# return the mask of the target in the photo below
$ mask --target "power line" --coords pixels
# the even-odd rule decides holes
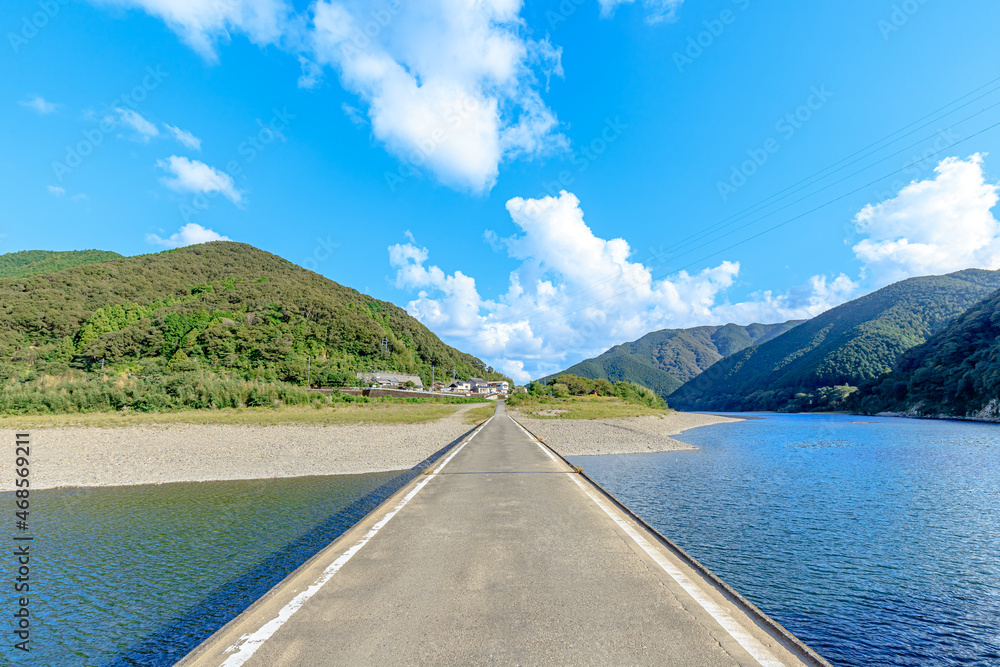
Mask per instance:
[[[851,165],[884,149],[902,139],[915,133],[969,105],[1000,90],[1000,86],[962,104],[939,117],[894,139],[889,143],[846,164],[842,163],[937,114],[960,101],[1000,81],[998,77],[930,112],[914,121],[797,182],[713,224],[697,233],[680,240],[667,248],[651,255],[637,263],[645,265],[665,252],[682,247],[715,231],[726,227],[750,214],[757,213],[803,189],[818,182]],[[619,272],[566,293],[560,301],[550,305],[558,305],[575,300],[577,296],[585,294],[623,277],[623,273]],[[848,179],[929,139],[925,138],[851,174]],[[950,129],[1000,104],[991,105],[945,129]],[[537,310],[532,310],[509,316],[497,322],[504,323],[512,321]],[[756,219],[761,220],[788,207],[784,206]],[[842,165],[823,177],[811,180],[838,165]],[[807,196],[810,197],[828,188],[822,188]],[[831,185],[843,182],[845,178]]]
[[[695,266],[708,259],[732,249],[800,219],[875,184],[908,168],[904,167],[880,177],[866,184],[817,206],[810,210],[795,216],[751,236],[705,256],[683,267],[675,268],[660,274],[665,275]],[[575,314],[589,307],[617,298],[637,289],[638,284],[604,299],[590,303],[587,306],[538,323],[543,324],[565,318],[566,316]],[[990,130],[1000,127],[1000,121],[964,139],[957,142],[953,146],[966,142]],[[928,156],[928,159],[948,150],[953,147],[949,146]],[[711,241],[686,252],[686,254],[715,241]],[[753,221],[733,231],[737,231],[757,221]]]
[[[907,146],[812,192],[796,200],[762,215],[742,225],[721,234],[682,253],[662,258],[660,262],[644,267],[655,269],[673,260],[719,240],[791,207],[801,203],[872,168],[885,161],[906,152],[923,143],[926,138]],[[581,296],[592,292],[623,277],[623,273],[606,280],[594,282],[571,293],[555,303],[547,304],[549,308],[569,303]],[[720,227],[697,233],[670,246],[668,250],[678,250],[713,233],[720,231],[746,217],[742,216]],[[927,156],[923,159],[929,159],[997,126],[993,125],[953,144]],[[949,130],[995,107],[1000,106],[999,101],[969,116],[945,129]],[[498,323],[506,323],[541,310],[540,308],[534,308],[496,321]],[[907,169],[909,165],[875,179],[875,183]],[[845,195],[855,194],[856,190]],[[838,201],[834,200],[822,206]],[[869,186],[862,186],[861,190]]]
[[[913,131],[899,137],[889,144],[866,154],[854,160],[843,165],[823,176],[808,183],[805,182],[811,179],[808,178],[798,182],[803,184],[779,198],[767,204],[756,211],[751,211],[751,213],[755,213],[768,207],[806,188],[817,183],[851,165],[873,155],[899,140],[932,124],[941,119],[937,119]],[[892,157],[894,157],[919,145],[930,139],[932,137],[924,137],[916,142],[865,167],[851,174],[848,178],[858,174]],[[947,131],[993,108],[1000,106],[1000,101],[989,106],[985,107],[977,112],[961,120],[941,131]],[[716,231],[712,228],[723,228],[729,225],[718,226],[722,223],[715,223],[717,224],[703,231],[699,236]],[[735,215],[740,215],[734,219],[733,222],[737,221],[746,217],[746,215],[733,214]],[[777,209],[766,215],[770,215],[779,210],[784,210],[783,209]],[[1000,86],[989,93],[987,94],[1000,90]],[[781,192],[784,192],[795,186],[790,186]],[[843,178],[841,181],[837,181],[837,183],[842,182]],[[820,193],[821,190],[815,191]],[[749,211],[749,209],[745,209],[745,211]],[[957,111],[958,107],[954,110]]]
[[[772,211],[750,222],[752,224],[806,200],[867,170],[891,158],[906,152],[925,142],[927,137],[907,146],[868,165],[793,202]],[[1000,101],[981,110],[947,128],[949,130],[995,107],[1000,106]],[[690,238],[693,241],[703,237],[707,234],[723,229],[733,223],[729,223],[725,226]],[[946,151],[961,142],[946,147],[927,157],[926,160],[939,153]],[[673,246],[675,248],[683,247],[692,241]],[[896,172],[901,171],[907,168],[905,166]],[[738,218],[732,222],[736,222],[743,218]],[[729,232],[715,239],[722,238]],[[745,225],[738,228],[743,229]]]

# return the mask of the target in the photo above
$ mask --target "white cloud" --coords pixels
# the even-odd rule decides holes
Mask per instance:
[[[341,107],[344,112],[354,125],[359,127],[364,126],[369,124],[368,120],[360,109],[346,103],[343,103]]]
[[[497,368],[517,383],[525,384],[533,379],[532,374],[525,370],[524,362],[515,360],[511,360],[503,359]]]
[[[40,96],[36,95],[27,100],[19,101],[20,105],[33,110],[42,115],[53,113],[58,110],[59,104],[50,103]]]
[[[88,200],[90,198],[84,193],[80,193],[73,195],[70,199],[75,202],[79,202]]]
[[[182,227],[168,238],[162,238],[154,233],[147,234],[146,239],[151,244],[174,248],[204,243],[214,241],[231,241],[228,237],[221,235],[210,229],[205,228],[195,223],[188,223]]]
[[[148,13],[161,19],[187,43],[208,61],[215,62],[218,58],[216,49],[218,41],[228,41],[232,32],[242,33],[259,46],[278,44],[285,40],[293,39],[297,32],[298,23],[289,4],[281,0],[222,0],[211,2],[204,0],[94,0],[94,2],[143,9]]]
[[[511,199],[506,206],[521,234],[501,241],[510,256],[521,263],[510,275],[506,292],[491,300],[480,296],[474,277],[457,270],[450,274],[429,263],[429,251],[411,242],[389,247],[389,260],[396,273],[396,286],[417,292],[406,309],[437,333],[460,341],[462,347],[482,356],[518,378],[535,377],[566,367],[566,361],[596,355],[614,344],[632,340],[654,330],[723,322],[775,322],[811,317],[851,297],[857,286],[844,275],[830,281],[817,275],[808,285],[782,296],[764,292],[743,303],[730,303],[723,297],[739,275],[739,263],[725,261],[694,274],[684,272],[657,278],[649,267],[630,260],[631,248],[624,239],[599,239],[587,225],[576,196],[566,193],[537,200]]]
[[[566,148],[569,142],[558,131],[557,117],[540,98],[538,77],[561,76],[561,51],[546,40],[535,41],[525,36],[525,24],[520,15],[523,0],[423,0],[419,2],[368,2],[364,0],[319,0],[298,14],[286,0],[226,0],[217,3],[200,0],[102,0],[112,4],[141,8],[167,22],[185,41],[209,59],[216,59],[216,43],[234,33],[243,33],[259,45],[276,44],[300,58],[300,87],[316,87],[326,65],[338,69],[343,86],[363,99],[374,137],[402,162],[396,174],[387,174],[387,181],[424,170],[452,187],[479,193],[490,191],[505,160],[535,157]]]
[[[238,206],[243,202],[243,192],[237,189],[231,176],[204,163],[199,161],[177,156],[171,156],[166,160],[157,160],[157,166],[171,174],[172,178],[165,178],[161,179],[164,184],[177,191],[209,194],[220,193]]]
[[[430,0],[419,3],[402,3],[394,15],[385,9],[379,23],[369,4],[350,0],[339,2],[321,0],[315,7],[312,36],[317,62],[339,68],[344,87],[360,95],[367,104],[373,135],[404,163],[403,172],[427,169],[448,185],[477,192],[489,191],[497,178],[500,162],[519,156],[531,157],[564,147],[567,141],[557,131],[558,121],[538,96],[535,71],[559,73],[558,51],[546,42],[534,42],[522,36],[519,0],[458,1]]]
[[[61,197],[65,195],[66,192],[64,188],[59,186],[48,185],[47,188],[50,193],[57,197]]]
[[[986,181],[982,166],[984,156],[976,154],[964,160],[954,157],[945,159],[936,167],[936,178],[910,183],[894,198],[878,204],[866,206],[853,218],[857,231],[868,237],[853,246],[855,256],[863,262],[865,275],[878,287],[912,276],[946,273],[968,268],[1000,269],[1000,224],[990,210],[997,204],[1000,185]]]
[[[174,136],[176,140],[189,149],[200,151],[201,149],[201,140],[193,135],[191,132],[169,124],[163,124]]]
[[[142,141],[148,141],[152,137],[159,136],[159,130],[153,123],[149,121],[137,112],[131,109],[116,108],[115,111],[119,114],[119,118],[121,122],[135,130]]]
[[[646,22],[652,24],[675,20],[677,11],[682,5],[684,0],[643,0],[643,4],[647,11]],[[601,18],[609,18],[613,16],[616,9],[621,5],[632,4],[636,0],[599,0]]]
[[[306,89],[312,89],[318,86],[322,78],[322,68],[310,59],[300,55],[298,58],[301,69],[301,74],[297,82],[298,87]]]

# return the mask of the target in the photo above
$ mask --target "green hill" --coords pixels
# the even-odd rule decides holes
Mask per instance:
[[[879,377],[891,369],[905,351],[924,342],[967,309],[1000,288],[1000,272],[972,269],[947,275],[912,278],[889,286],[826,312],[765,343],[743,350],[717,363],[670,395],[672,406],[690,410],[774,410],[785,411],[843,408],[843,401],[860,383]]]
[[[0,278],[20,278],[58,271],[86,264],[122,258],[123,256],[115,252],[96,250],[66,251],[53,251],[31,250],[4,254],[0,256]]]
[[[213,242],[155,254],[93,263],[31,277],[0,280],[0,377],[7,380],[0,398],[0,412],[55,409],[31,402],[30,389],[62,401],[57,387],[64,385],[84,393],[93,389],[93,378],[112,379],[122,385],[102,390],[117,395],[120,407],[150,409],[165,406],[216,406],[219,400],[194,397],[200,384],[235,381],[300,385],[353,383],[356,370],[381,369],[418,373],[429,383],[433,363],[441,378],[453,368],[461,379],[476,375],[491,379],[503,377],[477,359],[448,346],[399,307],[367,296],[254,247],[232,242]],[[142,404],[142,393],[162,384],[169,396],[152,405]],[[81,399],[85,404],[57,409],[85,409],[91,399]],[[135,382],[150,385],[129,390]],[[229,396],[222,403],[241,402]]]
[[[946,416],[998,420],[1000,416],[1000,291],[973,307],[925,343],[907,351],[889,374],[862,387],[853,402],[856,409],[868,413],[887,411],[907,413],[916,416]]]
[[[580,362],[561,372],[543,379],[543,383],[561,374],[570,374],[591,379],[604,379],[614,382],[633,382],[650,388],[665,397],[721,359],[753,345],[772,339],[797,325],[798,321],[779,324],[766,324],[707,326],[685,329],[670,329],[653,332],[635,341],[616,346],[597,357]]]

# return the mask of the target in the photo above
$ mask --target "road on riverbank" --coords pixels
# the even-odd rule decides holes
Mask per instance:
[[[458,445],[430,474],[419,477],[195,650],[179,665],[284,666],[348,664],[521,664],[793,665],[825,663],[702,574],[506,415],[502,403],[493,418]]]

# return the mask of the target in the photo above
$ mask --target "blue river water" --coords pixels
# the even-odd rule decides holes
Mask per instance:
[[[1000,425],[833,415],[754,415],[746,421],[693,429],[677,438],[700,448],[696,451],[636,455],[573,457],[601,485],[835,665],[1000,665]]]
[[[14,649],[8,623],[3,623],[5,637],[0,644],[0,664],[67,667],[117,665],[170,666],[354,524],[446,451],[447,446],[411,470],[368,474],[120,487],[40,490],[32,493],[32,588],[29,599],[32,612],[32,650],[28,654]],[[2,610],[15,610],[15,594],[5,585],[0,600]],[[0,494],[0,504],[13,507],[12,493]]]

